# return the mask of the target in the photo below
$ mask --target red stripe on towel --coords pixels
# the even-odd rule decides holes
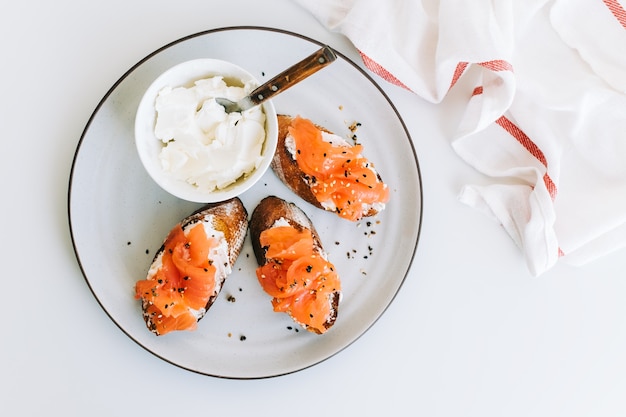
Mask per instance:
[[[494,61],[490,61],[478,63],[478,65],[482,66],[493,71],[509,71],[513,72],[513,66],[508,62],[504,60],[492,60]]]
[[[505,116],[501,116],[496,122],[508,132],[516,139],[534,156],[547,168],[547,161],[544,154],[532,140],[520,129],[507,118]],[[557,193],[557,188],[547,172],[543,175],[543,181],[553,201],[556,197]],[[483,94],[483,86],[476,86],[473,91],[472,96]],[[564,251],[558,246],[558,256],[561,257],[565,256]]]
[[[379,76],[385,80],[393,84],[401,87],[410,91],[410,89],[383,67],[379,64],[363,53],[360,50],[359,53],[366,67]]]
[[[478,65],[496,72],[501,71],[513,71],[513,66],[506,61],[502,60],[493,60],[495,61],[490,61],[478,63]],[[450,88],[452,88],[460,78],[467,68],[469,64],[468,62],[459,62],[456,67],[453,76],[451,83]],[[482,86],[480,92],[473,94],[474,95],[482,93]]]
[[[507,118],[504,115],[495,121],[516,139],[536,158],[547,168],[547,161],[544,154],[534,142],[518,127]],[[543,176],[544,183],[553,201],[556,197],[557,193],[557,187],[547,172]],[[561,257],[565,256],[564,251],[558,246],[558,256]]]
[[[549,193],[552,199],[553,200],[554,200],[557,194],[557,188],[556,186],[550,177],[547,172],[546,172],[543,177],[544,182]]]
[[[495,122],[512,135],[521,145],[547,168],[547,161],[542,151],[521,129],[504,116],[502,116]],[[555,200],[557,193],[557,187],[546,171],[543,178],[544,183],[552,199]]]
[[[461,77],[468,65],[468,62],[459,62],[456,67],[453,76],[450,86],[450,89],[454,86],[459,79]]]
[[[611,12],[622,26],[626,29],[626,11],[623,7],[618,0],[603,0],[604,3]]]
[[[504,115],[495,121],[508,132],[516,139],[537,159],[547,168],[547,161],[544,154],[534,142],[518,127],[507,118]]]

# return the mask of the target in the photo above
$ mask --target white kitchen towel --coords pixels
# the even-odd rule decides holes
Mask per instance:
[[[330,30],[344,34],[358,50],[366,67],[386,80],[411,91],[429,101],[443,105],[450,92],[465,97],[465,109],[451,146],[465,161],[490,178],[489,185],[464,185],[459,200],[492,216],[498,220],[522,250],[531,274],[538,276],[551,268],[559,259],[576,264],[583,264],[626,245],[626,23],[625,0],[472,0],[296,0]]]

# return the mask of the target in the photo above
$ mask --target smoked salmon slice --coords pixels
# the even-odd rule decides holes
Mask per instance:
[[[299,231],[291,226],[280,226],[268,229],[262,232],[260,238],[261,245],[268,248],[266,255],[268,262],[264,265],[259,267],[256,272],[258,280],[266,293],[273,297],[272,304],[275,312],[288,312],[297,322],[302,324],[308,329],[322,333],[326,331],[324,325],[333,314],[333,309],[329,300],[332,295],[341,290],[339,278],[332,263],[325,259],[323,255],[314,249],[312,236],[310,231],[306,229]],[[291,243],[286,246],[283,239]]]
[[[214,240],[207,237],[202,223],[197,223],[185,234],[181,224],[176,225],[170,232],[163,245],[163,250],[160,260],[161,265],[148,278],[138,281],[135,286],[135,298],[140,299],[148,304],[150,319],[155,333],[162,335],[174,330],[190,330],[195,329],[198,316],[202,314],[215,288],[215,268],[207,256],[209,252],[217,244]]]

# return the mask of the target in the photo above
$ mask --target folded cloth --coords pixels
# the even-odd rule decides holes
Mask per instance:
[[[452,90],[455,97],[464,97],[464,111],[452,142],[452,148],[469,164],[489,177],[488,185],[465,185],[460,192],[461,201],[496,218],[522,250],[531,273],[537,277],[554,266],[559,259],[579,265],[626,246],[626,49],[626,0],[473,0],[295,0],[330,30],[344,34],[358,50],[366,67],[386,80],[411,91],[429,101],[445,106]]]

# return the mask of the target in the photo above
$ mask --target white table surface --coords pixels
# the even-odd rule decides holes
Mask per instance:
[[[579,268],[561,264],[537,279],[530,277],[521,253],[497,223],[456,201],[462,183],[485,181],[452,152],[443,106],[432,105],[405,91],[380,81],[408,125],[418,154],[423,181],[424,213],[420,242],[412,268],[394,302],[374,327],[348,348],[317,366],[286,376],[260,380],[230,380],[198,375],[164,362],[137,345],[108,318],[91,293],[81,273],[72,248],[68,224],[67,197],[70,168],[79,138],[98,102],[119,77],[142,58],[166,43],[207,29],[241,25],[267,26],[297,32],[327,43],[356,61],[359,56],[347,40],[324,29],[313,17],[289,0],[76,1],[8,0],[0,15],[1,64],[0,131],[5,148],[0,155],[5,197],[2,204],[3,308],[5,327],[0,337],[0,414],[15,416],[65,415],[70,416],[175,415],[258,416],[271,414],[377,416],[621,416],[626,415],[626,257],[623,251]]]

